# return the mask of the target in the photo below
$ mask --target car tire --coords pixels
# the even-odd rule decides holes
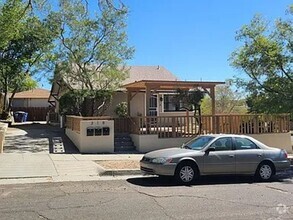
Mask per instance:
[[[256,172],[256,176],[259,180],[263,181],[267,181],[271,180],[274,174],[274,168],[272,164],[267,162],[265,162],[261,163],[258,167]]]
[[[176,167],[175,178],[176,179],[178,183],[185,185],[189,185],[191,184],[197,179],[198,175],[198,169],[197,169],[195,164],[191,162],[184,162],[180,164],[179,164],[177,168]]]

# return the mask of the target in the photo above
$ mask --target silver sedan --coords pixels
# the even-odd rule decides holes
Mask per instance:
[[[264,181],[270,180],[275,173],[290,168],[290,163],[285,150],[269,147],[262,143],[248,136],[240,135],[204,135],[197,137],[182,145],[181,148],[174,148],[159,150],[147,153],[144,156],[140,162],[140,168],[143,173],[165,176],[173,176],[181,183],[186,184],[190,184],[201,175],[241,174],[248,175],[254,175]]]

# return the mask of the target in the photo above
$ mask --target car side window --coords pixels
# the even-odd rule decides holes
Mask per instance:
[[[255,143],[250,140],[246,138],[241,138],[237,137],[236,136],[235,141],[236,150],[246,150],[255,149],[259,149],[259,148]]]
[[[232,138],[228,137],[225,137],[217,139],[214,143],[212,143],[210,147],[216,148],[215,149],[215,151],[227,151],[232,150]]]

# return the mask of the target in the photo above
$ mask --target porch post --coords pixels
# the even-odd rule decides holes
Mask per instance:
[[[146,133],[149,134],[150,134],[150,121],[151,121],[149,117],[147,116],[150,116],[150,110],[149,112],[150,102],[151,90],[149,86],[149,85],[146,84],[146,94],[145,96],[146,100],[145,104],[146,102],[145,110],[146,108]]]
[[[128,113],[127,113],[129,117],[131,114],[130,107],[131,95],[131,91],[129,90],[127,90],[127,109]]]
[[[147,84],[146,87],[146,94],[145,99],[146,97],[146,103],[145,101],[146,104],[146,108],[145,106],[146,112],[146,116],[149,116],[149,110],[150,104],[151,90],[149,86]]]
[[[217,128],[218,126],[216,125],[217,123],[215,115],[215,86],[211,86],[213,87],[210,87],[210,94],[212,105],[212,129],[213,133],[217,133]]]
[[[210,88],[210,93],[212,104],[212,116],[215,116],[215,87],[214,86]]]

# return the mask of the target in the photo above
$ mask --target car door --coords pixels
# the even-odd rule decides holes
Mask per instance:
[[[223,137],[215,140],[209,147],[210,148],[215,150],[213,151],[207,151],[205,155],[204,156],[204,170],[203,174],[235,174],[235,157],[232,142],[232,138],[230,137]]]
[[[263,150],[258,147],[253,141],[247,138],[237,137],[234,138],[235,144],[235,148],[236,168],[236,174],[251,174],[255,173],[256,170],[258,165],[262,160],[263,154]]]

